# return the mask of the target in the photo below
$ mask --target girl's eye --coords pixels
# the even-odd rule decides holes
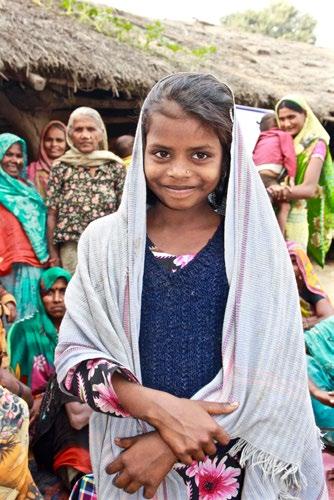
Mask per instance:
[[[193,157],[196,159],[200,160],[204,160],[208,158],[208,154],[207,154],[203,152],[197,152],[193,154]]]
[[[169,154],[167,151],[161,150],[162,151],[158,151],[153,154],[158,158],[162,159],[169,158],[170,155]]]

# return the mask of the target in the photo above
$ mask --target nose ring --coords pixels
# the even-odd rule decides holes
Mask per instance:
[[[190,170],[186,170],[186,174],[189,175],[190,174]]]

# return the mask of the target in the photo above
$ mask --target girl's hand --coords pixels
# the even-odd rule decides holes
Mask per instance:
[[[238,403],[218,403],[183,399],[175,397],[166,393],[161,393],[157,399],[153,414],[148,416],[147,421],[155,428],[176,457],[180,461],[187,465],[191,465],[193,461],[203,461],[207,455],[212,455],[216,453],[215,440],[224,445],[228,444],[230,438],[223,428],[219,426],[211,415],[215,415],[228,414],[232,412],[238,407]]]
[[[125,449],[111,464],[106,467],[107,474],[117,474],[114,479],[114,485],[129,494],[133,494],[144,486],[144,498],[153,498],[160,484],[176,462],[176,458],[157,432],[150,432],[150,433],[128,438],[123,438],[115,440],[117,445]]]

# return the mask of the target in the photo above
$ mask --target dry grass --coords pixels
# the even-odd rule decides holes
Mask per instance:
[[[272,107],[279,98],[291,91],[298,91],[304,94],[320,118],[334,117],[334,51],[318,48],[302,43],[293,43],[252,34],[243,33],[201,23],[192,24],[164,22],[165,34],[172,40],[189,50],[200,47],[215,46],[217,50],[215,54],[200,58],[170,51],[157,46],[150,52],[106,36],[55,9],[47,9],[30,0],[13,0],[0,3],[0,77],[23,81],[30,72],[35,72],[47,78],[51,83],[53,79],[76,89],[109,89],[116,97],[119,93],[134,97],[145,95],[155,81],[169,73],[182,70],[210,71],[230,84],[234,90],[237,102],[255,106]],[[121,13],[139,28],[151,21],[128,14]]]

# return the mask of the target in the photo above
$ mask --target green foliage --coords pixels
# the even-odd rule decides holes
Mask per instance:
[[[113,8],[101,6],[96,6],[84,0],[32,0],[33,2],[48,8],[55,6],[60,8],[66,15],[75,17],[81,22],[92,26],[95,30],[108,36],[114,37],[128,44],[154,53],[158,52],[160,56],[170,52],[177,53],[202,59],[216,52],[216,47],[212,46],[202,46],[191,50],[170,39],[165,33],[165,26],[160,21],[156,21],[146,24],[144,28],[135,25],[125,17],[116,15]]]
[[[206,56],[210,54],[214,54],[217,52],[217,48],[214,46],[206,46],[197,48],[191,50],[191,53],[197,57],[201,58],[205,58]]]
[[[276,38],[281,38],[293,41],[299,41],[314,44],[316,40],[314,32],[316,25],[316,20],[309,15],[301,13],[292,5],[284,1],[275,2],[268,7],[261,10],[248,10],[236,13],[226,16],[221,19],[221,23],[225,26],[233,28],[239,28],[249,32],[260,33]]]

